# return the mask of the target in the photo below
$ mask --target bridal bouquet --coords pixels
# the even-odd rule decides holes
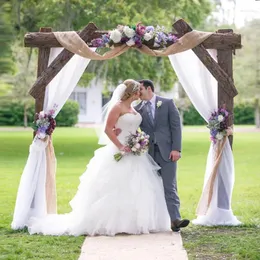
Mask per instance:
[[[43,140],[48,136],[50,136],[53,132],[56,126],[56,122],[53,116],[55,112],[55,110],[53,109],[51,110],[50,110],[48,114],[43,111],[40,111],[42,112],[36,114],[36,117],[32,127],[34,129],[36,133],[36,137]]]
[[[129,147],[131,150],[131,152],[130,153],[134,155],[140,155],[145,152],[148,151],[149,143],[149,135],[148,135],[144,132],[140,130],[137,130],[135,134],[132,134],[127,137],[126,143],[125,145]],[[127,153],[123,151],[120,151],[120,152],[114,155],[115,160],[118,161]]]

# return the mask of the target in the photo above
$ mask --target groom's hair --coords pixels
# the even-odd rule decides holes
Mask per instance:
[[[151,89],[153,93],[154,91],[154,85],[152,81],[148,79],[141,79],[143,80],[138,80],[139,83],[143,84],[143,86],[147,89],[149,86]]]

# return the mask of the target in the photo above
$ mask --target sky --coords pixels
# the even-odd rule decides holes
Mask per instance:
[[[260,19],[260,0],[236,0],[236,5],[234,9],[234,6],[233,1],[223,0],[221,0],[223,7],[225,10],[224,19],[228,19],[226,20],[230,23],[232,23],[233,19],[234,19],[236,26],[240,28],[241,27],[245,24],[245,22],[258,18]],[[223,18],[223,14],[219,14],[220,17]]]

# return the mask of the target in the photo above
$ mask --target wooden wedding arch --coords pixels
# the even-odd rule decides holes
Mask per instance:
[[[234,98],[238,93],[235,87],[233,79],[233,70],[232,63],[233,59],[232,55],[235,54],[235,50],[241,48],[241,35],[233,33],[233,30],[229,29],[221,29],[213,34],[202,43],[192,49],[193,51],[212,74],[218,82],[218,107],[225,107],[230,113],[228,126],[232,126],[234,121],[233,110]],[[57,40],[49,27],[40,28],[40,32],[30,32],[25,35],[24,40],[25,47],[35,47],[39,49],[38,56],[38,61],[37,80],[29,91],[30,95],[34,97],[35,101],[35,113],[40,112],[43,108],[45,89],[50,82],[58,73],[63,67],[72,57],[73,53],[65,49],[54,59],[52,63],[48,66],[48,62],[50,53],[50,48],[55,47],[61,47],[60,43]],[[90,23],[82,30],[76,33],[91,47],[90,43],[92,39],[98,38],[103,34],[107,33],[107,31],[102,31],[98,29],[94,23]],[[173,24],[173,29],[177,32],[179,37],[193,30],[182,18]],[[217,62],[211,57],[207,51],[207,49],[217,49]],[[233,139],[232,134],[229,137],[229,141],[232,147]],[[148,45],[149,48],[153,49],[153,47]]]

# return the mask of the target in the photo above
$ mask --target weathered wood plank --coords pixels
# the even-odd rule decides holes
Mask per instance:
[[[224,90],[223,92],[223,86],[221,86],[221,83],[218,83],[218,107],[224,107],[228,110],[230,114],[229,119],[228,126],[232,126],[234,122],[234,117],[233,113],[234,105],[234,99],[228,96]],[[232,50],[218,50],[217,53],[217,57],[219,66],[229,75],[229,77],[233,79],[233,69],[232,54]],[[230,29],[222,29],[218,32],[225,33],[229,33],[233,31]],[[229,135],[229,141],[232,148],[233,140],[233,135],[231,135],[230,137]]]
[[[43,97],[45,92],[45,88],[64,66],[72,57],[75,54],[65,49],[53,60],[53,61],[39,76],[29,92],[34,98],[41,98]],[[83,40],[88,41],[92,36],[93,32],[97,30],[96,24],[90,23],[79,33],[79,35]]]
[[[44,70],[45,69],[48,67],[48,63],[50,52],[50,48],[46,47],[42,47],[44,48],[39,48],[38,55],[38,62],[37,73],[37,77],[39,77]],[[43,96],[36,98],[35,99],[35,113],[38,113],[43,110],[44,100],[44,94]],[[51,32],[52,30],[52,29],[48,27],[39,28],[41,33],[46,32]],[[33,136],[35,136],[35,130],[33,133]],[[44,90],[45,92],[45,87]]]
[[[220,84],[221,87],[226,94],[231,98],[232,98],[238,94],[238,93],[234,85],[233,80],[219,65],[210,55],[206,49],[205,49],[201,44],[192,49],[194,52],[215,78]],[[174,29],[180,34],[183,35],[188,32],[193,30],[192,29],[184,20],[181,19],[179,20],[173,24]]]
[[[241,35],[239,34],[231,33],[227,34],[219,33],[215,33],[203,42],[203,46],[207,49],[238,49],[242,48],[241,41]],[[25,34],[24,39],[24,43],[25,47],[61,47],[60,43],[57,41],[53,33],[30,32],[30,33]],[[87,43],[91,48],[92,46],[90,43],[92,39],[98,38],[102,35],[108,33],[108,31],[98,31],[93,32],[92,37],[93,38],[89,38]],[[148,47],[153,49],[153,46],[148,43],[147,45]]]

